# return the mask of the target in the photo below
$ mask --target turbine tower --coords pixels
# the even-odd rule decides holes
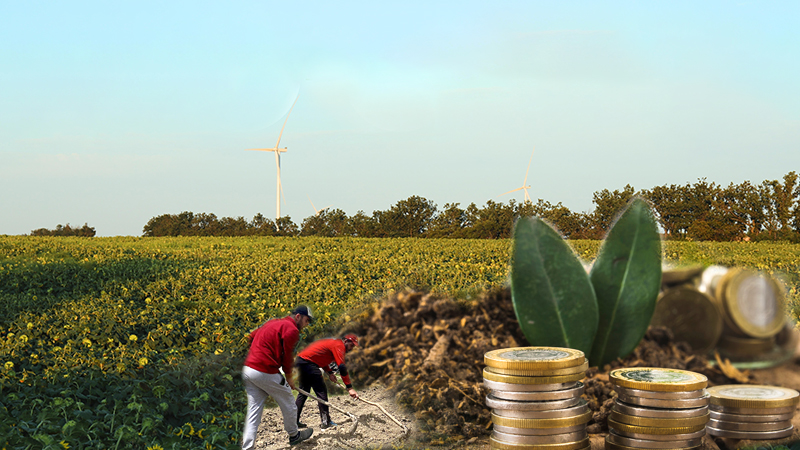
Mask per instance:
[[[522,187],[517,188],[500,195],[498,197],[514,192],[521,190],[524,190],[524,194],[525,202],[532,203],[532,201],[529,195],[528,190],[531,186],[526,184],[527,182],[527,178],[530,167],[532,160],[534,150],[535,151],[535,147],[531,155],[525,177],[523,183]]]
[[[288,118],[299,97],[299,93],[287,115],[280,133],[275,148],[246,149],[250,151],[258,151],[273,152],[275,153],[277,172],[277,191],[276,195],[277,199],[276,211],[276,220],[280,219],[281,216],[280,209],[282,193],[282,188],[280,176],[280,153],[287,152],[287,147],[279,148],[280,141]]]

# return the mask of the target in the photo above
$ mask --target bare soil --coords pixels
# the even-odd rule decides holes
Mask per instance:
[[[418,291],[407,290],[393,295],[349,320],[341,332],[354,332],[360,336],[360,346],[348,355],[348,365],[356,387],[365,399],[379,403],[410,429],[408,435],[377,408],[355,401],[344,395],[332,398],[332,403],[358,415],[358,426],[353,434],[347,434],[352,422],[333,410],[332,417],[343,425],[334,430],[320,430],[316,404],[309,398],[303,413],[303,420],[314,428],[314,437],[297,448],[309,449],[364,448],[442,448],[487,449],[491,426],[490,409],[483,404],[487,391],[482,383],[483,354],[494,349],[529,345],[518,326],[508,289],[496,288],[468,304]],[[585,398],[594,414],[587,427],[593,450],[602,450],[608,429],[606,423],[615,396],[607,372],[619,367],[659,367],[689,370],[707,375],[710,385],[746,383],[782,386],[800,390],[800,359],[776,368],[748,372],[709,363],[705,356],[694,354],[688,344],[674,341],[668,329],[652,327],[631,355],[601,368],[594,367],[587,372]],[[258,449],[289,448],[279,409],[266,410],[259,432]],[[707,436],[701,450],[729,450],[757,444],[749,441],[717,439]],[[773,445],[800,440],[800,431],[790,438],[769,443]],[[796,429],[800,424],[800,408],[794,420]]]

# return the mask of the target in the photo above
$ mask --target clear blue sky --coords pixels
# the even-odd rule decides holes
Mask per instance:
[[[289,148],[280,158],[285,199],[281,212],[299,223],[319,208],[330,205],[347,212],[383,210],[415,194],[439,204],[521,200],[524,195],[497,196],[522,185],[532,148],[536,148],[528,179],[531,197],[561,203],[576,211],[592,211],[591,194],[599,190],[691,183],[702,177],[719,184],[778,179],[791,170],[800,171],[800,2],[641,1],[399,2],[21,2],[0,0],[0,234],[20,234],[65,223],[94,226],[100,236],[139,235],[150,217],[189,210],[250,219],[257,213],[275,218],[275,155],[244,150],[274,146],[287,111],[300,93],[280,144]]]

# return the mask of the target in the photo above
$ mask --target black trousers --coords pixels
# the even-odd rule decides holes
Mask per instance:
[[[310,393],[312,389],[317,397],[322,400],[328,401],[327,390],[326,385],[322,376],[319,366],[312,362],[299,357],[297,357],[295,363],[295,367],[298,371],[299,377],[299,388]],[[322,423],[327,425],[330,421],[329,407],[317,401]],[[300,392],[296,398],[297,414],[298,421],[299,421],[304,405],[308,397]]]

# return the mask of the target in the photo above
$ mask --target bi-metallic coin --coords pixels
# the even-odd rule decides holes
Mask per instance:
[[[584,392],[584,386],[582,382],[573,383],[569,383],[570,387],[564,388],[563,385],[555,385],[560,388],[548,391],[534,391],[516,390],[520,387],[523,388],[529,385],[513,385],[488,381],[484,379],[484,385],[490,390],[490,394],[499,399],[521,401],[546,401],[565,400],[569,399],[573,400],[580,397]],[[542,385],[533,385],[537,387]],[[498,387],[502,389],[494,389]]]
[[[484,363],[489,367],[503,369],[532,370],[543,370],[560,369],[582,365],[585,360],[585,354],[581,351],[569,348],[553,347],[515,347],[513,348],[500,349],[487,352],[484,356]]]
[[[617,422],[629,425],[644,427],[673,428],[694,427],[704,425],[709,422],[709,413],[701,416],[678,418],[665,418],[643,417],[632,415],[623,414],[617,411],[612,410],[609,416],[609,420],[613,420]]]
[[[524,435],[507,433],[496,430],[493,430],[492,435],[496,440],[508,443],[514,443],[532,445],[563,444],[581,442],[589,436],[585,429],[581,431],[571,433],[547,435]]]
[[[716,420],[730,422],[778,422],[793,419],[794,413],[792,412],[780,414],[733,414],[720,412],[711,410],[710,413],[710,418]]]
[[[721,430],[749,432],[750,431],[765,432],[782,430],[792,426],[791,420],[787,420],[775,422],[730,422],[711,419],[708,423],[708,426]]]
[[[582,372],[568,375],[546,376],[522,376],[508,375],[494,372],[488,367],[483,369],[483,378],[486,380],[504,383],[534,385],[544,385],[568,383],[582,380],[586,374]]]
[[[710,397],[707,393],[702,397],[694,399],[681,399],[669,400],[629,396],[618,393],[618,399],[623,402],[628,404],[654,408],[677,409],[691,409],[703,407],[709,405]]]
[[[738,431],[724,430],[708,426],[706,428],[708,434],[715,436],[739,439],[761,440],[778,439],[791,436],[795,429],[791,426],[783,430],[763,432],[749,431]]]
[[[705,389],[701,389],[692,391],[662,392],[628,388],[615,385],[612,387],[617,393],[631,397],[639,397],[668,400],[693,399],[697,399],[703,397],[706,393]]]
[[[709,402],[713,405],[718,405],[724,408],[748,408],[752,409],[763,408],[765,409],[770,408],[793,407],[797,405],[800,400],[800,393],[792,389],[774,386],[754,385],[722,385],[709,388],[708,392],[711,397]]]
[[[650,408],[640,407],[627,404],[621,401],[617,398],[611,410],[631,416],[656,418],[673,419],[693,418],[695,417],[706,416],[710,413],[707,406],[698,408],[684,409],[672,409]]]
[[[572,417],[578,416],[587,412],[590,411],[585,401],[581,400],[582,403],[568,408],[549,410],[527,410],[505,409],[493,409],[492,412],[498,416],[510,418],[531,419],[552,419]]]
[[[665,392],[688,391],[693,391],[702,389],[706,387],[708,381],[706,376],[694,372],[676,369],[656,368],[648,368],[628,368],[616,369],[610,372],[609,379],[613,384],[627,388]]]
[[[616,445],[641,449],[662,449],[691,448],[700,446],[702,441],[702,437],[684,440],[680,439],[676,439],[668,441],[649,440],[630,438],[618,434],[613,430],[610,431],[606,438],[606,441]]]

